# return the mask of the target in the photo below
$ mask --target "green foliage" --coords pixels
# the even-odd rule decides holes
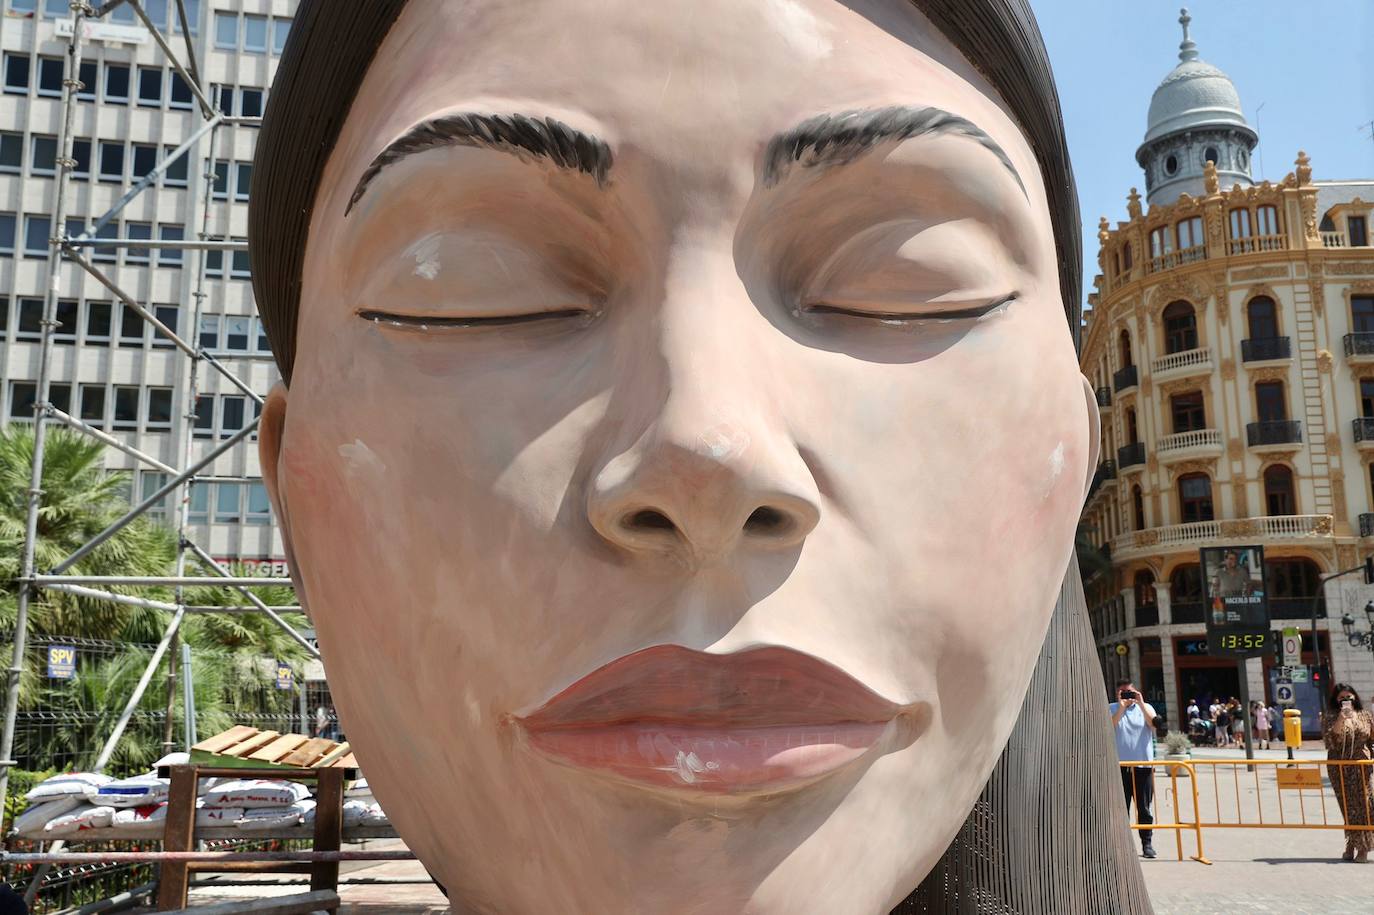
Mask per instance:
[[[3,813],[3,826],[0,826],[0,835],[8,834],[12,820],[28,806],[23,796],[39,783],[56,774],[55,768],[38,771],[12,769],[9,773],[8,790]]]
[[[81,650],[75,679],[49,682],[31,658],[21,681],[21,709],[45,712],[44,726],[17,733],[16,756],[21,759],[70,761],[77,769],[91,766],[151,657],[148,646],[161,640],[172,616],[166,611],[124,606],[43,589],[30,602],[29,632],[32,636],[100,640],[124,646],[103,656]],[[191,648],[198,735],[210,735],[231,726],[239,714],[290,713],[294,692],[273,689],[274,659],[294,664],[298,678],[306,651],[261,613],[188,614],[178,634]],[[123,480],[103,469],[104,446],[74,432],[49,429],[45,454],[36,569],[50,569],[129,510]],[[13,629],[22,556],[27,494],[34,443],[32,426],[15,426],[0,431],[0,628]],[[75,575],[171,575],[176,563],[176,532],[140,517],[68,570]],[[168,652],[110,761],[112,773],[139,772],[161,754],[167,698],[167,664],[180,662],[179,651]],[[184,603],[196,606],[250,606],[249,600],[235,589],[206,587],[185,589]],[[269,606],[295,604],[292,588],[267,586],[250,589]],[[171,589],[127,588],[121,592],[169,602],[176,598]],[[183,733],[178,675],[173,734]],[[284,614],[294,628],[308,626],[303,614]],[[188,560],[187,574],[214,574]]]

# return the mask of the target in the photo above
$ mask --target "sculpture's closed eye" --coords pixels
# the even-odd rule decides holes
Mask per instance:
[[[537,312],[500,315],[421,315],[370,309],[359,310],[356,315],[363,320],[398,328],[424,332],[429,330],[474,328],[509,325],[582,317],[590,317],[594,314],[586,309],[569,308]]]

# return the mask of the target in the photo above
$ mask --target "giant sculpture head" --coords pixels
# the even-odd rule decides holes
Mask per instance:
[[[310,607],[346,728],[379,799],[407,841],[468,912],[884,912],[912,890],[950,844],[1008,739],[1064,580],[1080,505],[1096,458],[1096,406],[1076,366],[1077,224],[1054,92],[1024,4],[883,0],[388,0],[350,9],[304,0],[269,108],[254,187],[253,244],[258,300],[285,378],[263,413],[262,458],[301,597]]]

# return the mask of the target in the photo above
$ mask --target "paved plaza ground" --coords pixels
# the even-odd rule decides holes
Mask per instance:
[[[1252,828],[1212,828],[1203,829],[1203,850],[1211,866],[1189,860],[1196,850],[1193,832],[1183,832],[1183,860],[1179,862],[1173,833],[1159,830],[1154,839],[1160,858],[1141,862],[1157,915],[1232,915],[1236,913],[1281,913],[1285,915],[1353,915],[1374,912],[1374,863],[1363,866],[1338,860],[1345,840],[1340,829]],[[1334,796],[1323,778],[1323,790],[1278,790],[1274,766],[1220,768],[1213,776],[1205,760],[1242,760],[1240,751],[1199,749],[1198,805],[1203,820],[1273,822],[1281,818],[1289,822],[1340,823]],[[436,915],[450,912],[444,899],[416,862],[391,862],[368,866],[349,865],[347,875],[377,882],[344,887],[342,915]],[[1179,815],[1175,818],[1171,780],[1160,778],[1155,810],[1157,821],[1193,819],[1192,788],[1187,779],[1178,779]],[[200,889],[192,896],[196,902],[302,892],[285,886]],[[1316,743],[1298,753],[1299,760],[1319,759],[1325,755]],[[1258,752],[1258,759],[1282,760],[1283,751]],[[372,843],[372,847],[393,847],[393,843]]]

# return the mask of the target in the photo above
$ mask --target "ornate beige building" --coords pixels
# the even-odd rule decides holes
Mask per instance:
[[[1354,616],[1356,630],[1368,629],[1363,608],[1374,595],[1358,574],[1324,583],[1323,576],[1357,566],[1374,547],[1374,247],[1369,247],[1374,181],[1316,181],[1307,155],[1299,152],[1293,172],[1276,184],[1250,180],[1249,154],[1258,138],[1245,123],[1235,89],[1223,72],[1199,60],[1185,17],[1179,65],[1162,82],[1150,107],[1149,128],[1136,160],[1146,169],[1149,207],[1132,188],[1125,221],[1099,226],[1099,268],[1084,331],[1082,370],[1095,386],[1102,423],[1102,461],[1084,512],[1084,534],[1110,562],[1088,579],[1089,605],[1107,679],[1130,675],[1176,727],[1189,699],[1238,694],[1236,662],[1207,655],[1199,547],[1262,544],[1274,627],[1302,626],[1306,662],[1316,662],[1310,632],[1314,608],[1321,658],[1332,676],[1374,692],[1374,665],[1368,648],[1351,644],[1343,614]],[[1270,696],[1270,657],[1246,663],[1251,697]]]

